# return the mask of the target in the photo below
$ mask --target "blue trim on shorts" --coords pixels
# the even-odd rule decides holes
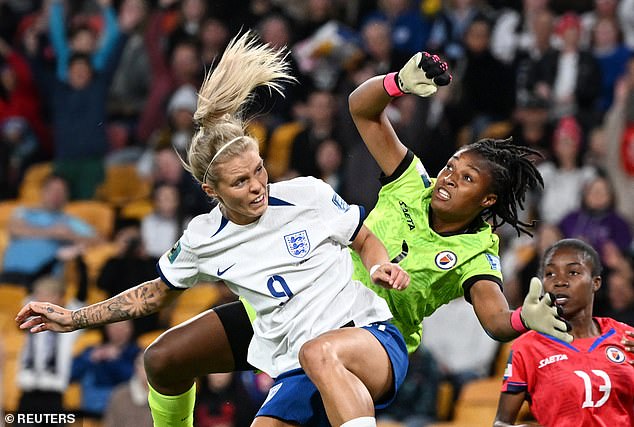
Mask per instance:
[[[303,369],[297,368],[283,373],[276,378],[265,401],[256,416],[266,416],[311,427],[326,427],[330,426],[321,397],[318,390],[305,373]],[[390,395],[375,404],[375,409],[382,409],[389,405],[394,399],[405,378],[409,362],[407,348],[403,336],[397,328],[389,322],[378,322],[362,327],[372,333],[385,349],[391,362],[394,381],[394,387]]]

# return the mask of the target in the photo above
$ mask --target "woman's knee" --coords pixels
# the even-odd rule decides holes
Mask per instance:
[[[307,374],[311,377],[325,373],[336,365],[337,361],[337,356],[333,345],[328,340],[317,338],[307,341],[301,348],[299,354],[299,360],[302,367]]]
[[[177,352],[180,350],[169,344],[169,338],[170,330],[148,346],[144,352],[144,362],[145,370],[149,380],[153,383],[162,383],[168,381],[173,373],[179,370],[174,368],[177,363]]]

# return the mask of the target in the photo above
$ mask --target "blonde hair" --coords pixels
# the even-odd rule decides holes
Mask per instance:
[[[267,45],[262,44],[252,32],[248,31],[244,34],[233,38],[213,71],[207,74],[198,94],[197,108],[194,114],[194,120],[199,126],[187,150],[187,162],[183,162],[185,167],[199,182],[216,184],[218,177],[214,170],[214,165],[249,149],[258,150],[258,142],[246,132],[247,120],[244,116],[246,106],[253,96],[253,90],[259,86],[265,86],[271,91],[275,90],[283,96],[282,81],[297,81],[290,73],[290,69],[286,59],[288,53],[281,50],[276,50]]]

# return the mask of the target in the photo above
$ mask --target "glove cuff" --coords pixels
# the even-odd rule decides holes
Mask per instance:
[[[405,94],[399,87],[397,82],[398,74],[397,72],[393,72],[386,75],[383,80],[383,86],[388,95],[392,97],[399,97],[405,95]]]
[[[521,334],[526,332],[529,330],[524,323],[521,317],[521,315],[522,307],[519,307],[519,308],[513,311],[511,315],[511,325],[513,329]]]

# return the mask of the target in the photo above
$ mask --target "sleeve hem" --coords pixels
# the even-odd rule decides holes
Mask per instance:
[[[482,280],[487,280],[491,281],[495,283],[499,286],[500,290],[503,291],[503,287],[502,280],[498,277],[494,275],[483,274],[479,275],[476,275],[468,278],[462,285],[464,292],[464,297],[467,302],[472,303],[470,295],[470,289],[477,281]]]

